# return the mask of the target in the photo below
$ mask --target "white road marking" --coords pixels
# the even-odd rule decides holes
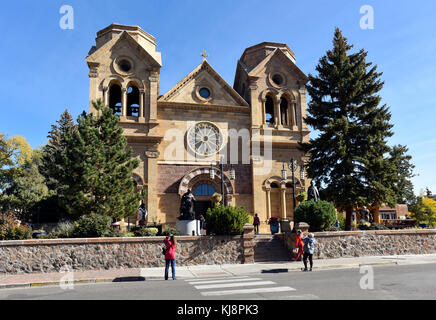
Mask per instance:
[[[195,286],[196,289],[200,290],[205,289],[224,288],[252,286],[272,285],[277,284],[271,281],[256,281],[258,282],[246,283],[242,282],[232,283],[219,284],[205,285]]]
[[[201,294],[204,296],[219,296],[234,295],[245,294],[266,293],[281,292],[292,291],[296,291],[296,289],[289,287],[272,287],[270,288],[262,288],[248,289],[230,290],[218,291],[202,292]]]
[[[207,284],[220,283],[229,283],[237,281],[238,282],[252,281],[256,281],[263,280],[260,278],[248,278],[244,279],[234,279],[220,280],[206,281],[202,281],[190,282],[191,285]]]
[[[247,276],[232,277],[224,276],[222,276],[220,277],[201,278],[189,279],[184,280],[187,282],[206,281],[218,280],[233,279],[237,280],[238,279],[244,279],[249,277]]]

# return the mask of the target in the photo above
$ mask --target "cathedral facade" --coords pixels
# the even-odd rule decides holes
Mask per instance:
[[[162,65],[161,54],[157,50],[155,38],[138,27],[113,24],[97,33],[96,45],[92,47],[86,59],[90,72],[90,112],[94,112],[91,102],[100,99],[118,115],[133,156],[139,158],[140,166],[135,170],[134,179],[138,190],[144,190],[144,200],[149,214],[148,221],[174,225],[180,214],[180,199],[190,189],[196,198],[195,209],[197,215],[202,214],[212,205],[211,196],[216,193],[223,194],[223,200],[227,205],[242,206],[253,215],[257,212],[262,223],[261,232],[267,232],[267,220],[273,216],[293,221],[294,195],[307,190],[309,185],[304,173],[305,156],[298,149],[298,142],[309,142],[309,130],[303,119],[306,115],[306,89],[307,77],[296,65],[294,53],[286,44],[266,42],[247,48],[237,63],[233,88],[213,69],[204,56],[203,62],[165,94],[160,93],[160,72]],[[293,158],[294,180],[291,171]]]

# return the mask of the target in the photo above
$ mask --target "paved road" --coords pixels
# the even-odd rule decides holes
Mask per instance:
[[[0,290],[0,299],[49,300],[101,300],[124,299],[141,300],[288,300],[326,299],[330,300],[379,299],[387,300],[394,299],[416,300],[427,299],[436,299],[436,264],[423,264],[425,265],[373,266],[374,282],[374,289],[361,290],[361,284],[366,286],[371,285],[368,270],[360,270],[360,268],[328,270],[312,272],[303,272],[278,270],[256,275],[245,275],[203,278],[170,281],[154,280],[135,282],[106,283],[87,285],[75,284],[73,290],[64,290],[59,287],[49,287]]]

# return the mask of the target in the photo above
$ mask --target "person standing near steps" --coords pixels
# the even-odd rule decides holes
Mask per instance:
[[[303,260],[305,268],[301,270],[304,271],[308,271],[307,262],[308,258],[310,262],[310,271],[312,271],[313,267],[313,256],[315,248],[315,246],[317,242],[315,238],[313,233],[309,233],[308,237],[303,238],[302,240],[304,244],[304,249],[303,247],[304,253]]]

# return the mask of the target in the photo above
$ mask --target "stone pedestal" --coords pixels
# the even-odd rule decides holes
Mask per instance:
[[[310,225],[304,222],[300,222],[295,225],[295,230],[301,230],[304,234],[304,232],[308,232],[310,227]]]
[[[281,219],[280,224],[281,233],[291,233],[292,230],[291,223],[289,220],[282,220]]]
[[[182,220],[181,222],[179,219],[176,223],[176,229],[180,232],[182,236],[200,236],[200,221],[198,220]]]

